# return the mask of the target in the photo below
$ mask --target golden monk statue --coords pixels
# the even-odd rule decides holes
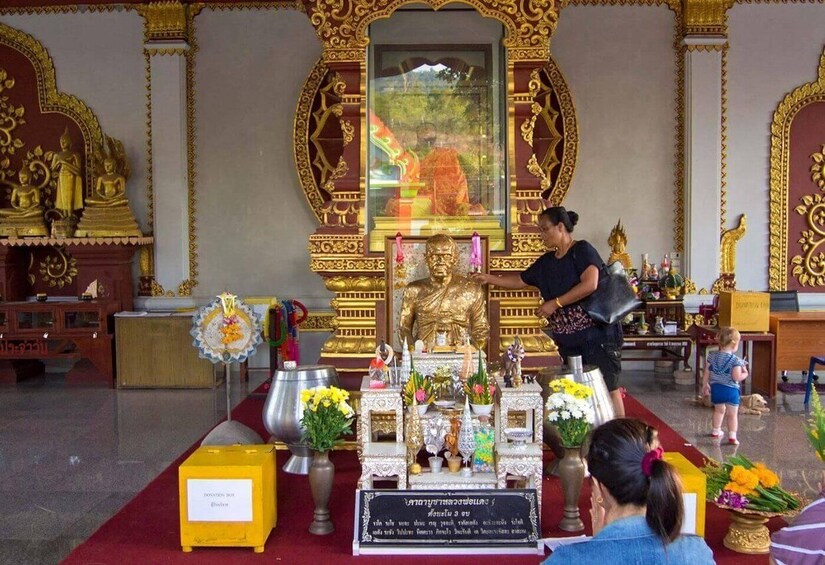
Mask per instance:
[[[71,140],[67,127],[60,139],[61,150],[52,156],[51,168],[57,178],[57,184],[54,207],[66,217],[71,216],[74,210],[83,209],[83,182],[81,174],[81,160],[79,154],[71,150]]]
[[[0,236],[48,236],[48,231],[44,217],[44,208],[41,204],[41,195],[38,187],[29,184],[30,176],[28,170],[24,169],[19,172],[20,185],[16,186],[12,191],[10,202],[12,208],[0,209]]]
[[[86,199],[86,207],[75,232],[75,237],[94,237],[133,236],[138,237],[142,235],[136,221],[129,208],[125,192],[126,186],[126,177],[116,171],[117,162],[113,157],[107,157],[104,161],[104,173],[97,178],[94,194]]]
[[[445,334],[449,345],[461,344],[464,334],[469,335],[473,347],[484,348],[489,336],[489,326],[487,318],[485,293],[481,286],[470,279],[453,272],[458,256],[456,243],[450,236],[439,234],[428,238],[426,245],[426,260],[430,276],[410,283],[403,292],[399,322],[400,340],[412,344],[418,339],[424,341],[428,351],[432,351],[439,333]]]

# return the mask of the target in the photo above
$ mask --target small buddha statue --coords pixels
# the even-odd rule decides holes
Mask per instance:
[[[41,204],[41,196],[39,188],[29,183],[30,177],[28,170],[24,169],[19,172],[19,184],[13,188],[10,201],[11,208],[0,209],[0,236],[40,237],[49,235],[44,216],[44,208]]]
[[[86,199],[86,206],[75,233],[75,237],[141,236],[142,234],[129,208],[125,192],[126,180],[124,176],[115,171],[116,162],[112,157],[104,159],[104,173],[97,178],[94,194]]]

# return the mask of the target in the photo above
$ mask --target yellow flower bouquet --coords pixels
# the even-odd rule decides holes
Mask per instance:
[[[303,415],[300,422],[303,428],[302,439],[310,449],[321,452],[328,451],[341,442],[341,436],[351,432],[351,426],[354,415],[352,407],[348,404],[349,392],[333,386],[329,387],[320,386],[302,391],[301,398],[303,409]]]
[[[782,514],[796,510],[802,505],[798,498],[781,487],[779,477],[762,463],[754,463],[742,455],[731,456],[726,462],[708,461],[702,470],[707,478],[707,499],[723,507],[741,510]]]

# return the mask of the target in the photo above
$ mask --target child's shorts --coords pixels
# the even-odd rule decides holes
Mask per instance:
[[[721,384],[711,384],[711,401],[713,405],[725,404],[733,406],[738,406],[740,403],[740,393],[739,389]]]

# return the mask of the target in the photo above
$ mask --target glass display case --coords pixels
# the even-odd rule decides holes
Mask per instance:
[[[383,251],[386,237],[395,235],[426,236],[441,232],[468,236],[475,232],[488,236],[491,250],[504,250],[507,216],[506,147],[501,118],[503,102],[500,92],[503,54],[490,44],[470,45],[376,45],[372,49],[368,87],[367,226],[371,251]]]

